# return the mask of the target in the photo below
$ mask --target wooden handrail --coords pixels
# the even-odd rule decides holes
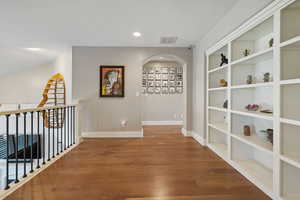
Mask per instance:
[[[5,115],[19,114],[24,113],[36,112],[41,111],[52,109],[66,108],[69,107],[74,106],[78,106],[78,104],[71,104],[69,105],[59,106],[43,107],[28,109],[15,110],[7,111],[0,112],[0,116]]]

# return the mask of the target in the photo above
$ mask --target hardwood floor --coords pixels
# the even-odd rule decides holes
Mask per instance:
[[[185,138],[180,133],[180,126],[169,126],[165,127],[159,126],[149,126],[144,129],[145,138],[141,139],[86,139],[83,143],[12,194],[5,200],[128,200],[264,200],[270,199],[262,192],[207,148],[203,147],[191,138]]]

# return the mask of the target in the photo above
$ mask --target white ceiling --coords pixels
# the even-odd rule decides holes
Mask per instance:
[[[19,46],[36,45],[61,45],[59,44],[74,45],[103,46],[159,46],[160,36],[178,36],[181,40],[179,45],[187,45],[198,40],[214,26],[217,22],[232,6],[238,0],[28,0],[22,1],[14,0],[0,1],[0,21],[1,27],[0,36],[2,41],[9,45],[15,44]],[[138,31],[142,33],[143,37],[138,39],[132,37],[133,31]]]
[[[0,0],[0,25],[1,29],[0,34],[0,59],[6,59],[4,66],[1,60],[0,63],[1,67],[0,74],[3,67],[18,65],[30,65],[35,63],[34,60],[44,59],[48,62],[49,58],[53,58],[53,54],[43,54],[39,57],[32,57],[32,52],[22,53],[20,48],[31,47],[37,47],[55,51],[66,46],[160,46],[160,36],[176,36],[179,38],[178,43],[174,46],[187,46],[192,44],[201,39],[230,9],[238,0]],[[138,31],[142,33],[142,37],[135,39],[132,35],[133,31]],[[11,53],[5,51],[9,48]],[[14,47],[16,52],[12,53]],[[28,57],[32,58],[29,62]]]

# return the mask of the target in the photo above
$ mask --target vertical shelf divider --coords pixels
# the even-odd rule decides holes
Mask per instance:
[[[230,162],[232,160],[232,156],[231,139],[231,111],[230,113],[231,107],[231,85],[232,87],[231,80],[231,75],[232,73],[231,69],[232,53],[232,49],[231,42],[229,42],[228,45],[228,62],[229,60],[228,67],[228,83],[227,98],[228,102],[227,113],[228,129],[227,132],[229,133],[227,137],[228,141],[228,158]]]
[[[274,64],[274,72],[273,70],[274,75],[273,98],[274,108],[273,113],[274,111],[274,119],[273,126],[274,132],[273,139],[274,143],[273,150],[273,192],[275,196],[279,197],[281,192],[280,177],[281,170],[280,169],[280,109],[281,111],[280,104],[280,89],[281,91],[280,84],[281,71],[280,46],[280,42],[281,12],[280,10],[279,10],[275,12],[274,17],[274,55],[273,60]]]

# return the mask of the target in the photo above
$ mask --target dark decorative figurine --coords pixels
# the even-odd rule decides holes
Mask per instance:
[[[252,84],[253,82],[253,80],[252,75],[248,75],[247,78],[247,84]]]
[[[263,82],[270,82],[270,73],[265,73],[264,76],[263,80],[265,81]]]
[[[250,55],[251,50],[247,49],[246,48],[243,52],[244,57],[246,57]]]
[[[223,105],[223,108],[227,109],[228,107],[228,100],[226,100]]]
[[[274,43],[274,39],[272,38],[271,40],[270,38],[269,45],[270,48],[273,47]]]
[[[222,66],[226,64],[228,64],[228,60],[224,54],[222,52],[221,55],[221,62],[220,66]]]

